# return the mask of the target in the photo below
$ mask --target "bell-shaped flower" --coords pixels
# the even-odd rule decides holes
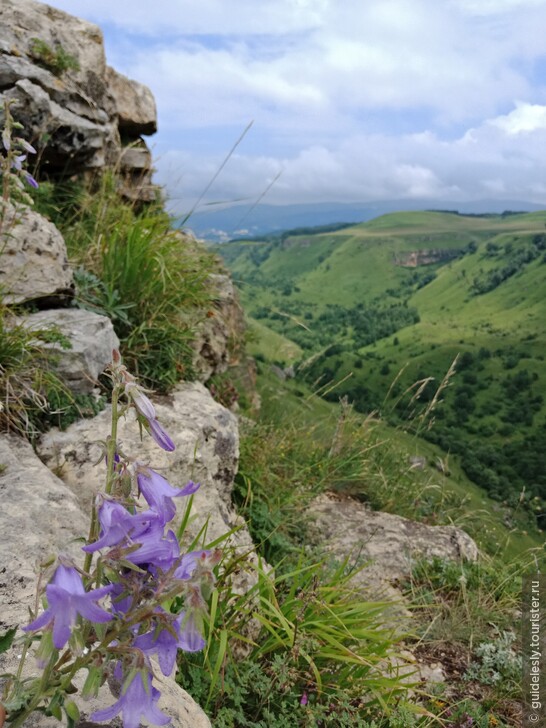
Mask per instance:
[[[201,651],[206,646],[206,642],[201,633],[198,624],[198,617],[197,619],[198,610],[191,610],[188,612],[181,612],[179,617],[180,631],[180,638],[178,642],[178,647],[184,651],[189,652],[194,652]]]
[[[156,511],[148,511],[132,515],[122,504],[105,498],[99,508],[98,516],[101,527],[100,538],[95,542],[82,548],[87,552],[93,552],[105,547],[117,545],[124,539],[128,538],[135,539],[142,533],[148,529],[153,522],[159,520]]]
[[[15,142],[27,152],[32,154],[36,154],[37,153],[36,149],[25,140],[20,137],[15,138]]]
[[[175,446],[172,440],[158,421],[155,408],[152,402],[144,393],[139,385],[135,382],[133,377],[127,373],[126,376],[125,392],[128,397],[136,408],[140,421],[143,421],[152,437],[160,447],[166,451],[173,451]]]
[[[136,408],[138,413],[148,420],[156,419],[157,415],[153,404],[149,398],[144,394],[139,386],[134,381],[130,381],[125,384],[125,393],[130,399]]]
[[[137,468],[137,481],[139,489],[146,500],[151,509],[158,513],[158,514],[165,524],[174,518],[176,511],[176,507],[172,499],[175,497],[186,496],[195,493],[200,486],[191,481],[183,488],[177,489],[170,485],[164,477],[150,468],[139,465]]]
[[[23,172],[23,176],[28,185],[34,188],[34,189],[38,189],[39,185],[37,181],[27,172]]]
[[[192,576],[199,562],[206,558],[211,552],[206,550],[200,550],[198,551],[188,552],[181,557],[180,562],[173,575],[175,579],[185,580],[189,580]]]
[[[59,565],[51,581],[46,588],[48,607],[37,619],[23,629],[28,632],[40,629],[46,626],[53,625],[53,644],[58,649],[62,649],[69,639],[73,628],[79,615],[92,622],[102,623],[112,620],[112,615],[94,603],[111,592],[113,587],[112,585],[86,592],[79,574],[75,568]]]
[[[153,526],[134,540],[140,547],[136,550],[131,552],[125,558],[132,563],[138,566],[147,567],[155,567],[160,569],[165,572],[169,570],[179,558],[180,550],[178,541],[173,531],[169,531],[165,539],[163,536],[163,526]]]
[[[163,612],[154,629],[137,637],[133,644],[147,655],[156,655],[162,672],[166,676],[170,676],[174,668],[178,649],[183,649],[190,642],[198,648],[190,651],[197,651],[204,648],[205,642],[201,637],[201,642],[196,638],[188,640],[187,636],[183,636],[181,629],[184,613],[177,617]]]
[[[175,450],[175,446],[171,438],[156,419],[147,419],[150,434],[157,444],[164,450],[170,452]]]
[[[140,670],[131,672],[122,687],[121,695],[117,702],[108,708],[94,712],[90,717],[90,721],[110,721],[121,712],[122,714],[124,728],[139,728],[143,718],[153,725],[163,726],[170,722],[170,718],[158,709],[157,704],[161,693],[152,686],[152,680],[150,672],[146,670]]]

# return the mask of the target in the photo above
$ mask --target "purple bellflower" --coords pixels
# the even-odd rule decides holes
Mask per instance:
[[[18,136],[15,140],[25,151],[32,154],[36,154],[37,150],[25,140],[19,137]]]
[[[110,721],[121,712],[123,717],[123,728],[139,728],[142,717],[154,725],[162,726],[170,722],[170,718],[158,709],[157,704],[161,693],[152,686],[151,674],[147,671],[141,670],[129,676],[122,688],[122,693],[118,701],[108,708],[97,711],[90,716],[91,721]]]
[[[165,539],[163,536],[163,528],[155,526],[150,529],[139,536],[136,540],[140,547],[126,556],[127,561],[139,566],[146,567],[155,567],[160,569],[165,572],[171,568],[180,556],[180,549],[178,541],[173,531],[169,531]]]
[[[23,174],[25,180],[29,186],[34,187],[32,188],[37,189],[39,188],[39,184],[38,183],[29,173],[25,172]]]
[[[153,404],[149,398],[142,392],[140,387],[134,381],[128,381],[125,386],[125,393],[132,401],[139,414],[148,420],[155,419],[157,418],[156,412]]]
[[[124,539],[130,537],[134,539],[147,530],[153,522],[158,520],[157,512],[149,511],[133,515],[123,506],[117,502],[104,499],[99,509],[99,520],[101,527],[100,538],[95,542],[82,548],[87,552],[93,552],[106,547],[117,545]]]
[[[211,552],[206,550],[200,550],[186,553],[181,558],[180,563],[174,573],[174,578],[182,580],[188,580],[192,577],[193,573],[197,567],[199,561],[207,558]]]
[[[157,444],[164,450],[170,452],[175,451],[175,446],[172,440],[164,429],[156,419],[151,419],[146,422],[148,422],[150,434]]]
[[[207,645],[199,630],[196,622],[195,611],[191,610],[189,613],[181,612],[177,621],[180,623],[181,632],[180,633],[180,639],[178,643],[179,648],[187,652],[194,652],[201,651]]]
[[[181,613],[177,618],[164,612],[165,618],[171,617],[170,624],[166,624],[164,619],[157,624],[155,628],[148,632],[138,636],[134,642],[134,646],[140,649],[147,655],[157,654],[157,658],[162,672],[165,676],[171,675],[174,668],[178,649],[183,649],[187,651],[199,651],[205,647],[205,641],[197,631],[193,623],[188,629],[189,619],[182,633],[181,628],[185,613]],[[193,649],[187,650],[189,644]]]
[[[111,620],[113,616],[94,603],[112,591],[112,585],[85,592],[81,577],[75,568],[59,565],[51,581],[46,588],[48,607],[37,619],[22,629],[26,631],[34,631],[53,623],[53,644],[58,649],[62,649],[69,639],[78,614],[92,622],[104,623]]]
[[[134,405],[140,417],[144,419],[151,436],[161,448],[167,451],[173,451],[175,447],[174,443],[158,421],[154,405],[150,400],[142,391],[138,384],[134,383],[134,378],[126,372],[125,378],[130,378],[125,385],[125,392]]]
[[[200,486],[191,481],[183,488],[177,489],[170,485],[166,479],[150,468],[142,466],[137,466],[137,481],[139,489],[150,507],[154,511],[163,519],[163,523],[167,523],[174,518],[176,511],[176,507],[172,499],[175,497],[186,496],[195,493]]]

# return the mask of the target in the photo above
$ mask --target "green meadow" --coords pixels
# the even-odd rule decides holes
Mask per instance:
[[[546,462],[542,445],[546,431],[546,373],[546,213],[464,216],[448,212],[407,212],[387,215],[363,224],[326,232],[298,231],[251,241],[234,241],[219,248],[240,287],[245,308],[252,319],[252,352],[265,363],[296,364],[295,387],[305,387],[334,404],[344,395],[364,417],[372,412],[397,442],[423,452],[429,461],[437,457],[449,462],[451,490],[467,498],[469,513],[488,513],[505,534],[518,530],[521,546],[542,542],[546,496]],[[498,533],[490,543],[503,541]]]

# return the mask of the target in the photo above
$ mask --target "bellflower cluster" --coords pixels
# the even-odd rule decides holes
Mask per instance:
[[[38,188],[38,184],[34,178],[25,168],[25,164],[28,154],[36,154],[36,149],[24,139],[15,133],[22,129],[22,125],[14,120],[11,113],[11,106],[13,101],[6,100],[4,104],[4,127],[1,134],[2,144],[5,154],[1,166],[1,170],[5,186],[9,186],[9,183],[21,189],[23,188],[22,181],[35,189]],[[7,199],[7,188],[4,191],[4,199]]]
[[[60,718],[61,706],[73,721],[74,703],[66,701],[66,694],[73,692],[72,679],[80,669],[87,669],[88,675],[83,691],[84,697],[95,695],[108,676],[115,675],[121,686],[120,696],[114,704],[91,715],[92,721],[109,721],[121,713],[124,728],[138,728],[142,719],[156,725],[165,725],[170,719],[158,708],[159,692],[153,683],[152,658],[156,659],[163,674],[167,676],[173,672],[178,650],[193,652],[204,649],[203,625],[207,598],[215,580],[213,569],[220,559],[221,552],[202,550],[182,554],[177,535],[171,526],[176,513],[175,499],[187,497],[196,492],[200,485],[191,481],[178,489],[147,464],[122,454],[117,442],[117,420],[131,407],[135,408],[139,420],[163,449],[173,451],[174,443],[159,422],[153,404],[122,364],[118,353],[114,351],[114,362],[110,369],[113,385],[111,434],[107,441],[106,464],[107,474],[105,490],[97,495],[87,542],[82,548],[85,555],[83,569],[62,556],[45,590],[46,609],[22,629],[34,640],[41,633],[38,653],[45,676],[31,684],[30,692],[22,708],[20,697],[22,682],[14,679],[13,700],[3,700],[11,726],[18,728],[33,710],[45,710]],[[183,602],[183,611],[171,613],[168,606]]]

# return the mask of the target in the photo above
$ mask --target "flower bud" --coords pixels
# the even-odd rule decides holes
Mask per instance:
[[[82,689],[81,694],[82,698],[86,700],[96,697],[103,682],[103,670],[95,665],[90,665],[86,668],[88,669],[88,674]]]

